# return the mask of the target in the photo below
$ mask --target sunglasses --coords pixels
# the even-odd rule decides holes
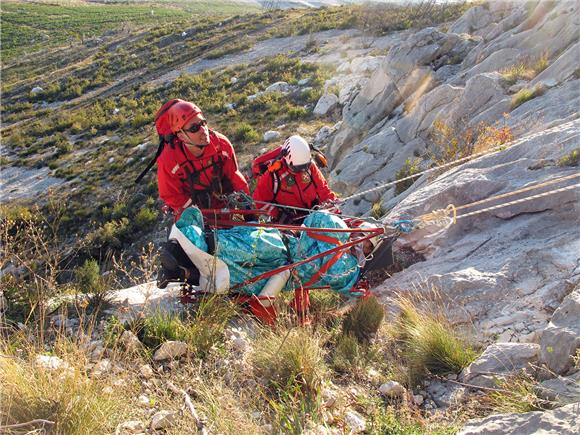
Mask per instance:
[[[184,132],[189,133],[196,133],[203,127],[207,125],[207,120],[203,119],[198,123],[193,124],[187,129],[182,129]]]

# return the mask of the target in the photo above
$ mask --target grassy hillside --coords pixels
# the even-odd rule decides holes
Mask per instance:
[[[195,74],[184,74],[168,85],[154,81],[168,72],[204,59],[214,59],[249,49],[258,41],[280,36],[301,35],[328,29],[358,28],[368,33],[380,34],[425,23],[413,8],[370,9],[360,6],[261,12],[252,12],[228,16],[209,14],[227,11],[233,4],[222,2],[151,2],[146,5],[69,3],[4,3],[2,31],[8,35],[25,34],[26,23],[39,22],[34,29],[55,43],[36,53],[2,59],[2,140],[7,152],[2,157],[2,165],[49,168],[50,175],[67,180],[53,194],[59,204],[67,204],[61,211],[63,235],[82,245],[84,255],[106,258],[109,250],[122,250],[136,241],[144,243],[161,221],[154,171],[137,187],[132,181],[154,154],[157,140],[152,122],[154,113],[166,99],[178,97],[193,100],[201,106],[213,127],[230,136],[243,166],[265,145],[260,140],[264,132],[277,127],[283,135],[312,134],[323,124],[334,123],[333,119],[315,119],[311,112],[322,92],[324,82],[334,71],[312,64],[305,64],[300,59],[304,53],[287,53],[247,65],[241,65]],[[279,80],[294,84],[303,79],[309,79],[308,88],[290,94],[270,93],[251,100],[247,98]],[[29,51],[35,44],[25,38],[5,37],[3,32],[3,49],[15,53]],[[438,19],[445,20],[460,13],[461,8],[445,9]],[[57,42],[84,33],[96,38],[83,37],[62,45]],[[70,236],[77,231],[87,235],[81,239]],[[191,14],[197,5],[204,14]],[[304,50],[317,50],[317,44],[312,44]],[[31,92],[37,86],[43,90]]]

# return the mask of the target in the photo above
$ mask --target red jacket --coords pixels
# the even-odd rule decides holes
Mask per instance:
[[[210,142],[200,157],[194,157],[180,139],[175,138],[171,144],[166,144],[157,162],[158,186],[160,196],[164,203],[173,209],[177,219],[185,208],[192,204],[196,205],[202,208],[220,208],[226,205],[215,196],[240,190],[249,194],[249,189],[246,180],[239,170],[234,150],[229,140],[223,135],[214,131],[210,131]]]
[[[317,204],[321,204],[327,201],[337,199],[336,195],[330,189],[324,177],[314,162],[312,162],[308,170],[300,173],[295,174],[291,173],[285,163],[280,170],[265,173],[258,178],[257,185],[253,195],[253,200],[311,209]],[[281,220],[281,212],[292,210],[263,204],[257,202],[257,207],[268,211],[271,216],[276,220]],[[298,215],[305,214],[298,212]]]

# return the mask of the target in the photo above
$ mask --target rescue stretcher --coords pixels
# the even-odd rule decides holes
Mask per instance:
[[[380,226],[375,228],[364,228],[358,227],[364,220],[353,218],[343,219],[349,228],[316,228],[299,225],[247,222],[243,220],[246,215],[255,217],[268,214],[258,209],[243,210],[239,209],[201,209],[205,226],[210,231],[216,229],[227,229],[236,226],[259,227],[295,233],[306,232],[309,237],[334,245],[334,247],[318,254],[278,267],[231,286],[228,266],[219,258],[198,248],[173,224],[168,240],[178,243],[199,274],[197,285],[191,285],[186,278],[168,280],[181,283],[181,302],[185,304],[193,303],[209,295],[219,294],[226,296],[266,324],[274,324],[277,313],[274,301],[276,296],[292,277],[293,270],[300,265],[322,258],[327,258],[317,273],[304,283],[297,279],[292,280],[294,296],[290,306],[296,313],[301,324],[309,323],[310,290],[328,290],[329,286],[316,285],[317,280],[336,262],[341,255],[353,247],[378,236],[385,237],[385,228]],[[365,271],[386,267],[393,262],[391,248],[392,240],[382,239],[373,253],[373,257],[365,267]],[[350,291],[353,296],[368,298],[371,294],[368,281],[362,276]],[[268,280],[259,295],[249,295],[241,291],[244,287],[261,280]],[[327,233],[362,233],[361,237],[342,243]],[[167,267],[167,260],[162,257],[162,264]]]

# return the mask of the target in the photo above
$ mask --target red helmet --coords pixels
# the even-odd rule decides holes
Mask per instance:
[[[194,104],[180,99],[173,99],[164,104],[155,115],[155,123],[158,134],[165,135],[178,132],[191,119],[202,112],[200,108]]]

